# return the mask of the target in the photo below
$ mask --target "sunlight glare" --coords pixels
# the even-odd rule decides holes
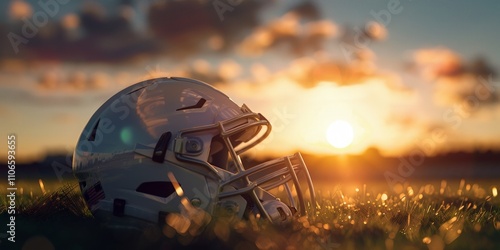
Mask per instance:
[[[329,126],[327,130],[326,136],[328,141],[333,147],[338,148],[345,148],[352,144],[354,137],[354,133],[353,128],[350,123],[344,120],[337,120],[332,123]]]

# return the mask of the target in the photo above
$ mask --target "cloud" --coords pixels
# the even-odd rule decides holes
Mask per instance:
[[[244,69],[241,64],[236,61],[231,59],[227,59],[223,60],[217,64],[211,63],[206,60],[202,59],[195,59],[185,70],[177,72],[175,76],[179,76],[192,78],[196,79],[201,80],[215,86],[219,86],[223,85],[232,84],[241,80]]]
[[[11,33],[24,38],[25,42],[13,46],[7,38],[5,49],[0,52],[4,57],[14,58],[22,58],[26,60],[38,60],[42,61],[53,60],[68,60],[72,61],[89,60],[114,60],[127,58],[140,52],[150,51],[155,48],[151,42],[144,39],[140,36],[136,36],[130,28],[130,21],[120,15],[108,15],[103,6],[96,2],[86,2],[82,7],[61,17],[48,17],[47,23],[43,25],[34,25],[38,23],[31,14],[38,13],[50,14],[38,4],[31,6],[34,8],[25,19],[6,23],[6,29]],[[27,30],[33,35],[26,35]]]
[[[359,53],[359,60],[352,61],[347,63],[331,59],[324,59],[316,57],[302,57],[292,60],[285,71],[284,69],[282,73],[304,87],[309,88],[315,87],[319,84],[324,83],[332,84],[336,86],[345,86],[362,84],[370,80],[377,79],[383,81],[388,87],[398,91],[412,91],[403,84],[398,74],[389,72],[382,72],[376,66],[374,61],[375,55],[369,50],[365,49]],[[265,71],[261,69],[259,71]]]
[[[20,20],[24,18],[28,18],[32,16],[33,10],[32,6],[28,3],[22,0],[19,0],[15,1],[11,1],[8,12],[9,13],[9,17],[14,20]]]
[[[43,91],[50,91],[67,92],[69,91],[76,92],[94,90],[99,90],[106,89],[110,81],[110,77],[106,73],[97,71],[95,72],[89,73],[79,70],[66,72],[64,73],[57,70],[48,70],[40,74],[38,81],[38,88]]]
[[[7,58],[22,58],[26,60],[45,61],[49,60],[82,61],[125,62],[147,56],[165,54],[174,59],[184,58],[188,56],[211,51],[228,52],[238,43],[242,35],[259,25],[258,14],[263,7],[267,5],[269,1],[245,1],[225,13],[225,20],[221,21],[211,1],[155,1],[149,5],[119,2],[121,3],[101,3],[93,1],[82,4],[80,8],[61,17],[49,18],[48,23],[36,28],[36,35],[28,39],[28,43],[18,45],[19,53],[15,53],[8,39],[0,41],[5,49],[0,51],[0,56]],[[18,21],[0,24],[0,31],[6,35],[10,31],[22,37],[25,21]],[[33,10],[28,12],[19,11],[18,15],[30,15],[30,19],[33,12],[44,11],[37,5],[32,5]],[[139,28],[135,28],[137,22],[145,23]],[[138,13],[145,8],[147,13]]]
[[[21,103],[25,104],[42,105],[37,107],[40,108],[45,107],[45,105],[50,106],[58,106],[62,105],[67,106],[77,106],[85,103],[81,96],[77,95],[70,95],[67,93],[63,94],[51,93],[49,94],[39,93],[32,90],[21,88],[23,89],[2,89],[3,93],[0,94],[1,99],[7,101],[14,103]]]
[[[286,51],[294,55],[302,56],[308,53],[317,51],[323,48],[323,43],[328,39],[333,37],[338,33],[338,29],[335,23],[330,20],[324,20],[310,21],[303,23],[303,17],[294,11],[290,11],[284,15],[261,26],[253,30],[253,32],[245,38],[239,46],[238,50],[242,55],[249,56],[255,56],[260,55],[270,49],[285,47]]]
[[[62,69],[53,69],[43,66],[41,67],[32,67],[22,74],[15,71],[11,72],[0,71],[0,99],[11,105],[28,105],[41,109],[54,106],[74,106],[85,105],[93,101],[90,99],[101,96],[106,96],[109,98],[110,94],[122,87],[116,84],[111,85],[112,81],[108,81],[108,75],[100,71],[71,70],[65,71]]]
[[[229,59],[225,59],[227,60],[222,61],[219,67],[218,73],[221,77],[223,79],[227,81],[234,79],[239,76],[242,72],[242,67],[236,61]]]
[[[441,105],[460,105],[471,110],[476,109],[483,104],[493,104],[498,102],[498,95],[496,91],[497,86],[493,85],[492,78],[483,78],[473,74],[468,73],[460,76],[461,77],[447,78],[441,78],[435,82],[435,93],[434,97],[437,103]]]
[[[237,49],[247,55],[258,54],[272,48],[287,47],[286,51],[295,55],[302,55],[322,49],[324,42],[338,33],[337,24],[327,20],[320,20],[320,13],[316,4],[306,1],[293,6],[284,16],[266,24],[261,24],[260,12],[273,2],[263,1],[243,1],[224,12],[222,21],[212,1],[155,1],[145,6],[126,2],[112,3],[86,2],[79,7],[61,17],[49,18],[47,24],[37,28],[36,35],[29,39],[28,44],[18,44],[19,53],[15,53],[8,39],[0,42],[7,49],[0,51],[0,56],[4,58],[21,58],[26,61],[57,61],[61,60],[76,62],[117,62],[124,63],[149,56],[163,54],[174,60],[181,59],[207,52],[230,53]],[[25,21],[18,21],[0,25],[0,30],[11,31],[21,36]],[[33,5],[30,12],[17,13],[31,16],[33,12],[44,11],[37,5]],[[139,29],[135,28],[137,22],[145,23]],[[139,14],[140,8],[148,10],[145,14]],[[20,1],[20,7],[25,2]]]
[[[372,42],[377,42],[385,40],[389,36],[388,31],[384,24],[374,21],[369,21],[361,27],[357,26],[345,25],[341,27],[340,38],[341,46],[351,54],[354,54],[355,58],[357,53],[360,51],[367,50]]]
[[[162,39],[165,43],[169,55],[173,57],[184,57],[190,55],[196,54],[202,51],[211,50],[222,52],[230,51],[239,40],[241,35],[259,25],[258,14],[261,9],[267,5],[268,1],[244,1],[223,13],[224,20],[221,20],[211,1],[166,1],[153,3],[149,9],[148,22],[151,30],[155,37]]]
[[[386,39],[388,35],[388,30],[387,32],[386,26],[378,22],[373,21],[369,21],[365,26],[364,30],[364,34],[369,38],[377,41]]]
[[[305,19],[309,19],[314,20],[319,19],[321,16],[321,12],[319,7],[312,1],[302,1],[289,9],[289,12],[292,12],[297,14]]]
[[[436,102],[441,105],[464,105],[469,109],[476,105],[496,103],[499,99],[494,82],[495,71],[484,58],[476,58],[467,63],[458,53],[448,48],[442,47],[432,48],[421,49],[414,52],[410,68],[421,76],[426,80],[434,84],[434,98]]]
[[[496,77],[497,75],[497,70],[495,70],[493,66],[492,67],[486,59],[486,58],[479,56],[472,60],[469,64],[469,70],[472,74],[477,76],[480,77],[490,77],[488,76]]]
[[[79,18],[79,23],[85,32],[89,36],[93,36],[106,34],[113,33],[115,34],[125,32],[130,32],[131,29],[130,24],[130,20],[126,18],[127,17],[122,15],[112,16],[108,15],[103,5],[102,5],[97,2],[85,2],[80,12]],[[66,24],[67,19],[63,19],[63,24]]]
[[[421,74],[425,77],[432,80],[441,77],[446,77],[459,76],[465,72],[465,68],[463,64],[460,56],[455,52],[447,48],[439,47],[440,48],[420,49],[413,53],[413,61],[419,72]]]

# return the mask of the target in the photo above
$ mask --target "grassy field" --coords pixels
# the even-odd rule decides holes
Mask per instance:
[[[255,218],[246,221],[194,215],[208,223],[204,231],[193,229],[196,219],[186,224],[181,215],[162,228],[157,226],[132,224],[125,223],[121,226],[113,223],[96,221],[85,207],[76,184],[72,183],[48,185],[50,190],[43,183],[44,195],[39,183],[24,187],[22,193],[17,193],[16,243],[8,242],[6,238],[6,225],[0,232],[0,249],[183,249],[201,248],[206,249],[408,249],[500,249],[500,199],[495,184],[469,183],[462,179],[453,188],[445,181],[439,181],[438,184],[402,185],[386,191],[382,188],[371,188],[369,184],[350,187],[342,185],[330,186],[322,185],[317,188],[318,202],[315,216],[297,218],[288,228],[275,228]],[[6,193],[1,196],[0,215],[2,226],[8,222]]]

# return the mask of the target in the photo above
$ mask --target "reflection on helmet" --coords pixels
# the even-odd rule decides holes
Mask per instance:
[[[299,153],[276,159],[254,166],[244,166],[239,156],[265,139],[271,131],[271,125],[265,117],[251,111],[246,105],[238,106],[224,94],[207,84],[192,79],[171,77],[154,79],[138,83],[119,92],[102,105],[91,118],[81,134],[74,152],[73,170],[80,183],[80,188],[90,210],[99,217],[135,218],[155,223],[165,223],[165,218],[168,214],[179,213],[189,207],[189,211],[201,210],[212,216],[220,207],[241,218],[255,213],[279,226],[288,223],[295,214],[306,215],[306,207],[314,207],[314,189],[308,171]],[[301,188],[306,186],[307,194]],[[311,203],[305,202],[308,197]]]

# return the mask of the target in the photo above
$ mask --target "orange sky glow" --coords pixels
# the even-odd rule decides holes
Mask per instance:
[[[179,19],[179,25],[188,28],[173,31],[154,24],[162,21],[163,16],[150,10],[149,28],[142,27],[146,14],[131,6],[115,15],[129,28],[117,32],[118,42],[87,22],[97,15],[105,15],[110,21],[113,16],[110,12],[97,11],[112,7],[95,3],[93,7],[79,5],[60,14],[50,22],[54,24],[41,27],[37,36],[17,54],[10,51],[3,51],[0,58],[0,115],[2,119],[1,136],[16,133],[18,140],[18,154],[21,161],[33,160],[55,151],[71,152],[85,124],[96,109],[108,98],[125,87],[149,78],[169,76],[192,77],[216,86],[239,104],[246,104],[254,111],[262,113],[273,124],[273,132],[269,138],[251,152],[255,155],[282,155],[300,151],[310,154],[326,155],[337,154],[360,154],[371,148],[377,148],[383,155],[392,156],[406,154],[417,147],[429,155],[451,151],[500,150],[500,104],[498,94],[500,86],[496,73],[498,66],[484,58],[470,55],[487,53],[469,48],[450,46],[438,39],[434,42],[422,41],[416,45],[402,48],[397,36],[404,30],[395,23],[388,26],[370,19],[368,14],[353,27],[319,10],[331,8],[330,3],[318,3],[316,15],[289,4],[255,8],[256,21],[247,16],[232,16],[226,21],[206,21],[218,14],[214,11],[191,22],[205,24],[193,29],[189,20]],[[352,128],[353,135],[352,142],[344,148],[333,147],[326,135],[329,126],[336,120],[346,121]],[[18,28],[18,21],[38,11],[37,7],[22,1],[14,3],[2,24],[10,29],[1,28],[7,33]],[[99,51],[109,51],[115,47],[123,48],[123,52],[93,57]],[[47,49],[44,41],[60,42],[58,49]],[[237,27],[229,25],[231,20],[240,22],[243,28],[235,35]],[[113,56],[125,53],[132,53],[123,60],[116,61]],[[148,50],[166,42],[169,46],[152,52]],[[409,8],[401,14],[400,20],[413,15]],[[61,32],[64,41],[52,40],[55,32]],[[131,52],[143,43],[147,52]],[[357,27],[366,27],[360,38],[356,36]],[[157,6],[154,11],[173,11],[164,6]],[[6,157],[5,142],[0,153],[2,160]],[[359,39],[367,39],[368,44],[359,47]],[[95,49],[90,52],[79,52],[77,48]],[[387,53],[391,48],[402,53]],[[493,61],[500,59],[492,54]],[[6,39],[4,47],[10,47]]]

